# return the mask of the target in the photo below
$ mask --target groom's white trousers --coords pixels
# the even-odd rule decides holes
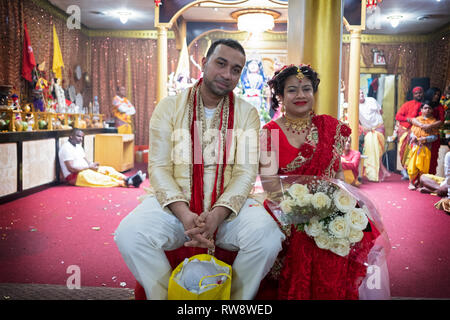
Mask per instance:
[[[144,288],[148,299],[167,299],[168,283],[172,270],[164,251],[174,250],[182,246],[187,240],[182,223],[173,215],[164,211],[155,197],[147,197],[144,201],[122,220],[115,233],[115,241],[128,267],[138,281]],[[216,237],[216,246],[232,251],[239,251],[232,267],[232,276],[231,299],[253,299],[258,290],[260,282],[270,270],[282,246],[282,242],[285,237],[271,216],[267,213],[262,205],[252,199],[248,199],[245,203],[237,217],[230,221],[225,221],[219,226]]]

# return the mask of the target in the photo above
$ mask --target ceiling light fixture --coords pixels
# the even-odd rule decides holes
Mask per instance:
[[[281,14],[277,11],[266,9],[241,9],[243,10],[238,10],[231,13],[232,17],[237,20],[238,28],[240,31],[244,31],[255,34],[256,33],[261,33],[265,31],[273,29],[274,25],[274,20],[278,18]]]
[[[396,28],[399,24],[400,22],[403,18],[403,16],[401,15],[391,15],[393,16],[388,16],[387,18],[393,28]]]
[[[117,11],[116,14],[119,18],[122,24],[126,24],[129,18],[132,14],[131,12],[127,11]]]

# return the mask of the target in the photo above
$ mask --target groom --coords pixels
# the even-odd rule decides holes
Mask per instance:
[[[115,239],[123,258],[138,282],[143,286],[148,299],[166,299],[169,279],[172,270],[164,252],[185,246],[190,247],[210,248],[215,245],[224,249],[238,252],[233,267],[231,299],[252,299],[257,293],[260,282],[271,268],[280,250],[284,236],[272,218],[259,203],[247,197],[256,178],[258,167],[258,142],[260,122],[257,110],[233,94],[245,63],[245,51],[237,41],[222,38],[212,44],[202,62],[203,77],[194,86],[175,96],[166,97],[157,106],[150,121],[149,177],[153,192],[120,223],[115,235]]]

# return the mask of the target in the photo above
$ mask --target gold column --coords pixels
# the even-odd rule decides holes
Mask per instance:
[[[352,143],[351,147],[354,151],[359,149],[359,101],[360,79],[360,63],[361,29],[357,28],[352,28],[349,30],[351,35],[350,42],[349,72],[348,97],[348,115],[350,128],[352,129],[352,135],[351,133]]]
[[[300,1],[289,1],[288,52],[288,59],[289,63],[299,63],[310,64],[319,74],[321,80],[318,91],[316,95],[315,112],[319,114],[327,114],[336,117],[338,116],[338,102],[340,82],[339,77],[341,34],[342,25],[341,0],[300,0]],[[301,61],[292,61],[299,58]],[[293,31],[297,36],[291,34]]]
[[[289,1],[288,6],[288,32],[287,36],[288,40],[287,64],[297,64],[303,61],[304,36],[305,32],[305,12],[306,0],[298,0],[296,1]]]
[[[168,66],[167,55],[168,55],[167,32],[167,27],[160,25],[156,27],[158,31],[157,46],[157,50],[158,54],[157,57],[158,61],[157,76],[157,93],[156,100],[157,103],[162,99],[167,96],[167,88]]]

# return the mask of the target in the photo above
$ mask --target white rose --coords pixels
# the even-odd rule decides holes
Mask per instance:
[[[331,234],[337,238],[344,238],[348,236],[350,230],[348,222],[344,217],[340,216],[338,216],[331,221],[328,226],[328,229]]]
[[[326,232],[319,234],[320,235],[314,237],[315,242],[318,247],[325,250],[329,249],[332,242],[332,240],[328,235]]]
[[[307,193],[309,194],[304,194],[299,197],[296,198],[296,201],[299,206],[303,207],[307,206],[311,204],[312,194]]]
[[[311,199],[311,204],[315,207],[313,208],[319,209],[326,208],[330,207],[331,203],[331,199],[324,193],[322,192],[318,192],[314,194]]]
[[[344,191],[345,190],[338,189],[338,190],[334,192],[333,196],[334,202],[336,206],[339,210],[343,212],[347,212],[352,209],[355,208],[357,202],[355,198],[351,196],[348,192]]]
[[[298,199],[303,197],[304,195],[309,194],[309,191],[306,185],[300,184],[293,184],[288,190],[289,194],[295,199]]]
[[[307,234],[312,237],[315,237],[323,233],[323,222],[320,222],[318,218],[319,217],[314,217],[310,219],[309,223],[305,225],[304,229],[306,233]]]
[[[355,208],[346,213],[345,217],[349,224],[351,228],[358,230],[363,230],[367,227],[368,221],[368,219],[363,209],[359,208]]]
[[[334,239],[331,243],[329,249],[329,250],[338,255],[344,257],[348,255],[350,251],[350,244],[348,240],[346,239]]]
[[[296,204],[296,202],[292,199],[285,199],[287,200],[283,200],[280,204],[280,207],[283,212],[287,214],[292,213],[293,209],[293,208]]]
[[[350,242],[351,243],[356,243],[361,241],[364,235],[364,233],[360,230],[358,230],[351,228],[349,234],[348,239]]]
[[[364,213],[365,213],[368,218],[372,217],[371,216],[368,208],[366,205],[363,205],[362,209]]]

